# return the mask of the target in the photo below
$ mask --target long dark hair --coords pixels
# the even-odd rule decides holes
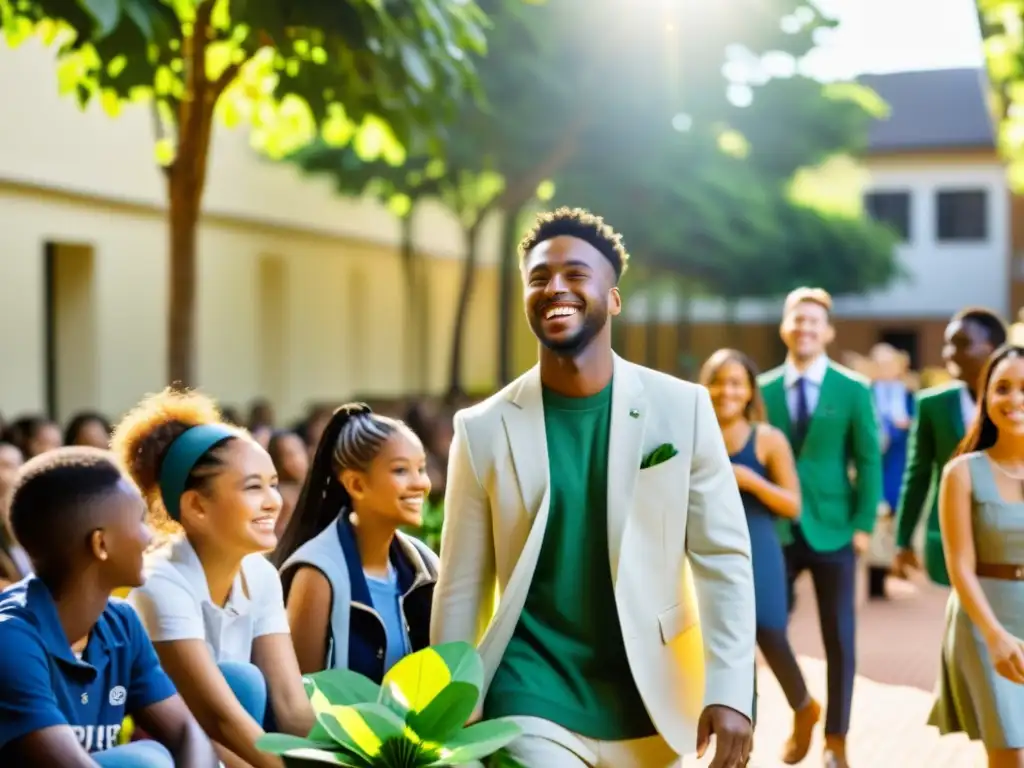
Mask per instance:
[[[980,375],[978,383],[978,401],[974,417],[965,436],[956,449],[955,456],[990,449],[998,440],[998,429],[988,414],[988,391],[993,373],[998,365],[1005,359],[1024,357],[1024,347],[1012,344],[1005,344],[994,351],[987,360]]]
[[[349,403],[335,410],[323,431],[291,517],[271,558],[271,562],[278,568],[301,546],[324,531],[341,512],[352,512],[352,500],[340,480],[341,471],[347,469],[366,470],[392,435],[404,425],[400,421],[376,414],[364,403]]]
[[[766,421],[766,411],[760,389],[757,383],[757,378],[759,371],[756,365],[750,357],[741,351],[729,348],[724,348],[716,351],[709,357],[700,370],[699,383],[706,387],[710,386],[722,367],[728,363],[733,362],[738,364],[744,369],[751,392],[751,397],[744,409],[744,416],[750,423],[757,423]]]

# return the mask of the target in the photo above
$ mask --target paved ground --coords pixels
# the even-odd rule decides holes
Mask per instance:
[[[972,768],[985,765],[982,748],[958,736],[942,737],[925,723],[932,704],[932,689],[938,668],[946,591],[921,583],[890,582],[890,601],[862,603],[859,613],[858,636],[859,675],[856,685],[848,755],[854,768]],[[776,681],[768,670],[762,666],[759,678],[759,721],[752,768],[775,768],[783,765],[777,758],[791,726],[791,715]],[[814,696],[825,701],[825,670],[813,592],[807,580],[798,585],[797,608],[790,633]],[[801,766],[808,768],[819,766],[822,746],[820,729],[817,742]],[[710,760],[698,761],[690,759],[685,768],[705,767]]]

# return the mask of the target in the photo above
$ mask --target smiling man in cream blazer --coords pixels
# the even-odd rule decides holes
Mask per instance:
[[[530,768],[663,768],[680,765],[682,754],[704,751],[715,735],[714,768],[745,766],[750,751],[755,639],[754,596],[746,522],[735,479],[706,390],[620,359],[611,349],[610,320],[621,308],[617,284],[628,258],[619,238],[601,219],[581,210],[563,209],[541,216],[520,247],[527,317],[541,344],[540,364],[489,400],[457,414],[449,462],[440,574],[433,607],[432,643],[466,640],[479,646],[485,668],[484,717],[514,717],[524,732],[510,747],[514,757]]]

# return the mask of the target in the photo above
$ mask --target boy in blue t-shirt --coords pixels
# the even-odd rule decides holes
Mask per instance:
[[[15,536],[31,559],[35,574],[0,592],[0,765],[124,768],[178,766],[213,768],[219,764],[214,749],[159,665],[154,649],[132,607],[109,596],[115,588],[143,584],[142,555],[150,541],[142,498],[105,451],[78,447],[46,452],[25,464],[17,477],[8,516]],[[118,746],[122,720],[129,714],[154,740]]]

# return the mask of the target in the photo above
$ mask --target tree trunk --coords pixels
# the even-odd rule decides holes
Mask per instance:
[[[450,349],[449,383],[445,399],[448,404],[452,404],[466,394],[462,380],[462,364],[464,339],[469,308],[476,274],[478,255],[478,231],[481,219],[477,219],[474,224],[465,229],[465,259]]]
[[[512,380],[513,329],[512,308],[517,272],[517,255],[516,251],[517,227],[524,205],[517,208],[504,213],[500,240],[499,265],[498,370],[499,384],[503,386]]]
[[[407,307],[407,333],[405,339],[405,378],[407,385],[417,397],[422,394],[425,388],[425,346],[424,342],[425,322],[424,302],[419,283],[419,272],[413,238],[412,219],[413,209],[400,220],[400,249]]]
[[[172,172],[168,185],[169,205],[169,273],[168,338],[168,378],[172,386],[182,388],[194,386],[196,294],[198,204],[199,193],[193,188],[179,180],[179,176]]]
[[[171,384],[180,387],[195,386],[195,341],[197,262],[197,230],[205,184],[212,129],[213,112],[218,98],[238,74],[242,63],[233,63],[213,82],[207,77],[205,53],[209,39],[213,0],[204,0],[197,5],[192,35],[183,43],[183,57],[185,61],[186,95],[177,106],[177,152],[173,163],[166,169],[169,213],[169,272],[167,374]]]

